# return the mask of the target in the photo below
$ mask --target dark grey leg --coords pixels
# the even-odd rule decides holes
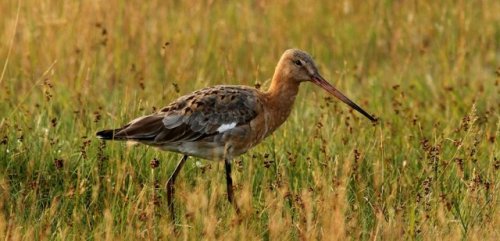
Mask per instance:
[[[167,202],[171,217],[174,222],[175,220],[175,216],[173,200],[174,192],[175,192],[175,188],[174,184],[177,176],[188,158],[188,156],[184,155],[177,165],[174,171],[168,180],[167,183],[166,187],[167,191]]]
[[[224,159],[225,165],[226,182],[227,186],[227,193],[228,201],[232,204],[233,204],[238,214],[240,213],[239,209],[234,199],[233,187],[233,183],[231,175],[231,159],[227,158]]]

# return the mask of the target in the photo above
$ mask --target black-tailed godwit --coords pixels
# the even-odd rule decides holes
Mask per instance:
[[[377,120],[370,115],[327,82],[319,73],[317,67],[308,53],[297,49],[291,49],[284,52],[277,65],[269,89],[264,92],[251,87],[234,85],[222,85],[205,88],[179,98],[156,113],[136,118],[121,128],[96,132],[98,137],[105,140],[124,140],[133,141],[156,147],[163,150],[181,153],[183,156],[167,183],[167,202],[173,218],[174,212],[173,200],[175,179],[189,156],[193,156],[211,160],[223,160],[225,164],[227,191],[227,198],[238,210],[234,200],[231,172],[231,160],[235,157],[245,153],[272,133],[286,120],[290,113],[301,82],[311,82],[319,86],[365,116],[372,121]]]

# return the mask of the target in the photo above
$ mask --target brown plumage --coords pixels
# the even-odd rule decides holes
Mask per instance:
[[[181,97],[156,113],[138,118],[118,129],[101,131],[96,134],[99,138],[107,140],[130,140],[153,146],[165,150],[185,154],[167,184],[167,200],[173,217],[173,204],[174,180],[189,155],[211,160],[225,160],[228,200],[234,204],[232,190],[231,167],[230,162],[234,157],[242,154],[259,143],[273,132],[286,120],[290,113],[298,91],[300,83],[307,81],[313,82],[361,113],[371,120],[375,119],[330,85],[319,73],[312,59],[306,52],[295,49],[289,49],[283,54],[276,68],[270,87],[265,93],[254,88],[242,86],[221,85],[202,89]]]
[[[103,131],[110,134],[104,136],[102,131],[96,134],[104,139],[132,140],[163,149],[211,160],[222,160],[224,156],[224,150],[225,144],[235,140],[247,139],[250,135],[250,123],[262,110],[263,104],[257,97],[258,93],[256,89],[243,86],[234,86],[222,85],[199,90],[178,99],[158,112],[147,116],[139,117],[123,127],[112,131]],[[233,154],[240,154],[247,150],[236,149]],[[229,130],[224,129],[225,124]]]

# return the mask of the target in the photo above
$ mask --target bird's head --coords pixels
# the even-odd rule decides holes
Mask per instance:
[[[313,81],[314,76],[318,74],[318,70],[311,56],[307,53],[301,50],[297,49],[290,49],[285,51],[281,58],[279,63],[282,76],[285,79],[298,82]]]
[[[277,67],[277,71],[280,72],[280,78],[283,80],[299,83],[307,81],[314,83],[345,103],[365,116],[372,121],[376,121],[376,119],[369,114],[339,91],[320,75],[318,69],[311,56],[304,51],[297,49],[290,49],[285,51],[281,58]]]

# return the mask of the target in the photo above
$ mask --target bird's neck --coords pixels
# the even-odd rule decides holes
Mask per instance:
[[[271,131],[273,131],[277,128],[286,120],[290,113],[292,109],[296,96],[297,96],[300,83],[296,81],[289,79],[280,74],[280,71],[277,71],[274,76],[270,86],[266,94],[269,105],[269,115],[271,115],[270,122]]]

